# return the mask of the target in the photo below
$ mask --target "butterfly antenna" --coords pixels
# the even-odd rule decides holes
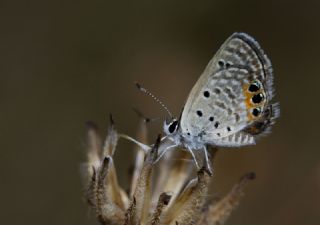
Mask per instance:
[[[174,118],[172,113],[170,111],[162,102],[162,101],[155,96],[149,91],[143,87],[138,83],[137,82],[135,83],[138,89],[151,97],[165,109],[172,119],[173,118]]]

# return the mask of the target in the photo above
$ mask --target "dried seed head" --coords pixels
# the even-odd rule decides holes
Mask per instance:
[[[215,204],[209,206],[207,210],[203,213],[199,222],[199,225],[219,225],[223,224],[227,220],[231,213],[236,207],[238,205],[241,198],[243,194],[243,191],[245,187],[248,183],[249,181],[255,179],[255,173],[248,173],[243,176],[239,181],[225,197]]]
[[[176,198],[175,202],[172,203],[169,208],[163,216],[162,224],[174,224],[177,222],[180,224],[194,224],[198,221],[201,210],[203,207],[207,194],[210,178],[210,176],[205,172],[205,167],[198,171],[198,178],[191,180],[182,193]]]
[[[133,168],[132,171],[131,185],[130,192],[130,198],[132,198],[137,185],[137,183],[141,170],[143,166],[145,156],[145,152],[137,145],[136,147],[135,145],[135,152],[136,154],[135,159],[135,163]],[[139,112],[139,114],[138,114],[140,118],[137,136],[137,140],[143,143],[148,143],[147,132],[147,121],[146,121],[144,116]]]
[[[119,185],[113,158],[119,137],[114,125],[113,117],[110,117],[110,125],[108,131],[108,135],[103,145],[96,126],[92,122],[87,123],[88,127],[87,164],[86,176],[87,184],[86,197],[89,204],[96,212],[98,218],[101,224],[122,225],[161,225],[196,224],[200,225],[219,224],[219,225],[224,223],[241,198],[244,188],[249,181],[255,177],[253,172],[242,177],[230,192],[220,201],[214,204],[208,205],[207,200],[207,195],[209,184],[212,178],[210,171],[204,167],[198,171],[196,178],[192,179],[194,167],[187,152],[182,150],[169,152],[168,157],[164,157],[159,163],[155,163],[158,157],[158,152],[165,148],[165,142],[161,142],[161,136],[159,135],[153,147],[146,153],[140,149],[136,150],[136,159],[134,167],[130,195],[128,196]],[[147,136],[146,121],[141,120],[139,131],[141,141],[147,144]],[[212,161],[217,150],[211,150],[211,159]],[[159,170],[156,177],[153,176],[155,166]]]
[[[100,162],[100,153],[102,144],[102,140],[100,136],[98,131],[98,127],[92,122],[90,121],[86,123],[87,129],[87,172],[87,178],[89,179],[92,175],[93,171],[92,168],[96,168],[99,166]]]
[[[172,196],[166,193],[162,193],[159,198],[158,203],[156,207],[155,211],[152,216],[151,221],[146,224],[150,225],[156,225],[160,224],[160,220],[163,209],[168,205]]]
[[[113,156],[114,152],[116,148],[116,146],[118,142],[119,137],[117,131],[115,130],[114,121],[112,116],[110,113],[110,124],[108,130],[108,135],[106,139],[104,144],[103,149],[102,155],[105,156]]]

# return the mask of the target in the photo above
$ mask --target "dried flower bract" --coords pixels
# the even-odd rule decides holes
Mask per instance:
[[[87,160],[85,168],[85,177],[86,185],[85,196],[88,203],[94,210],[101,224],[120,225],[179,225],[186,224],[212,225],[223,224],[240,201],[244,188],[248,182],[254,178],[254,173],[248,174],[241,178],[240,180],[226,196],[217,202],[211,203],[208,197],[208,190],[212,177],[205,167],[202,168],[195,174],[193,170],[195,168],[187,152],[181,150],[168,152],[159,162],[155,163],[159,151],[160,135],[157,139],[151,150],[146,153],[138,148],[135,150],[136,156],[132,173],[131,188],[127,194],[119,185],[113,159],[113,155],[116,149],[119,136],[115,129],[113,120],[110,117],[110,124],[105,142],[102,141],[97,128],[92,122],[87,123]],[[147,140],[147,119],[142,118],[139,125],[138,136],[139,140],[146,144]],[[212,150],[211,155],[211,161],[213,160],[216,150]]]

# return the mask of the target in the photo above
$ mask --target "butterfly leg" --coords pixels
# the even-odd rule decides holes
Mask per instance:
[[[190,148],[187,148],[189,152],[190,152],[195,163],[198,171],[200,168],[196,158],[193,152]]]
[[[169,149],[177,147],[179,145],[171,145],[169,146],[168,146],[162,151],[158,157],[154,162],[155,165],[165,154]]]
[[[204,146],[203,151],[204,151],[205,159],[206,166],[210,173],[212,174],[213,173],[212,169],[210,165],[209,157],[208,156],[208,152],[206,146]]]
[[[119,134],[119,137],[123,138],[136,144],[146,153],[151,149],[151,147],[140,142],[129,136],[125,134]]]

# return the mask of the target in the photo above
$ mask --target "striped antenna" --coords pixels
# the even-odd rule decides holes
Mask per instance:
[[[143,87],[138,83],[137,82],[135,83],[138,89],[151,97],[165,109],[171,118],[174,118],[172,113],[170,111],[162,102],[162,101],[155,96],[149,91]]]

